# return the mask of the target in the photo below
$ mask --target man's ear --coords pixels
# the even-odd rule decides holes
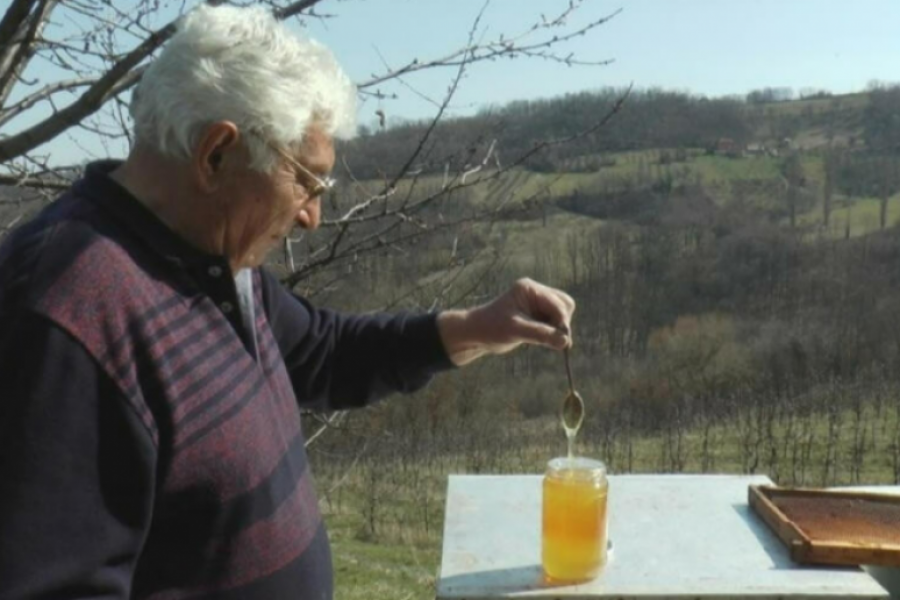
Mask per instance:
[[[237,126],[229,121],[219,121],[213,123],[206,128],[193,153],[191,164],[195,182],[201,191],[209,193],[215,191],[225,179],[222,172],[225,165],[234,161],[235,151],[239,146],[240,132]]]

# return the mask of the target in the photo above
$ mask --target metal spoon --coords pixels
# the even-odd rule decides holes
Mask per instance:
[[[564,356],[565,366],[569,387],[569,391],[563,402],[562,411],[562,423],[568,439],[574,438],[580,428],[584,418],[585,409],[583,400],[574,387],[569,357],[569,352],[568,347],[564,349]]]

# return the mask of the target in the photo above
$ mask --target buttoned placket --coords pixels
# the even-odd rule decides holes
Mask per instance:
[[[220,264],[209,264],[202,269],[201,284],[204,290],[236,331],[248,349],[253,355],[254,342],[248,338],[252,334],[247,329],[238,306],[237,290],[235,280],[230,276],[231,270]]]

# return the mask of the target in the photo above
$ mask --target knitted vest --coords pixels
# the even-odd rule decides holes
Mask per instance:
[[[121,391],[146,428],[156,448],[156,488],[152,521],[137,567],[132,596],[139,598],[177,598],[209,595],[241,597],[241,590],[278,580],[272,589],[292,588],[297,597],[330,598],[332,577],[329,550],[306,457],[297,402],[278,347],[265,314],[258,272],[254,274],[259,363],[218,308],[190,279],[147,248],[125,236],[95,234],[110,229],[109,221],[87,202],[72,196],[60,201],[78,216],[62,226],[76,229],[71,234],[83,239],[83,250],[74,256],[48,258],[64,262],[54,283],[36,299],[36,309],[78,339]]]

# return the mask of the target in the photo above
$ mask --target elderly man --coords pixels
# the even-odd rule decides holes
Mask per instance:
[[[319,195],[329,188],[334,156],[332,138],[353,126],[355,90],[327,50],[312,41],[296,39],[260,9],[200,7],[186,18],[158,60],[147,70],[132,105],[137,143],[126,161],[93,163],[73,189],[8,238],[0,251],[0,598],[331,598],[331,559],[300,432],[299,407],[338,409],[361,406],[392,392],[420,389],[435,373],[527,342],[563,349],[574,304],[569,296],[525,279],[484,307],[438,314],[353,316],[320,309],[289,293],[261,266],[266,255],[294,225],[313,230],[320,221]]]

